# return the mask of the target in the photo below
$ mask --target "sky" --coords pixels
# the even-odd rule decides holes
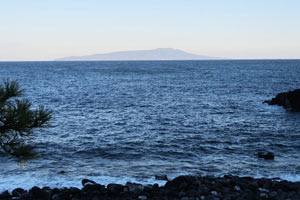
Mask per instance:
[[[25,0],[0,0],[0,61],[10,61],[51,60],[57,58],[69,56],[77,56],[118,51],[154,49],[155,48],[174,48],[197,54],[217,57],[239,59],[273,59],[300,58],[300,0],[294,0],[109,0]]]

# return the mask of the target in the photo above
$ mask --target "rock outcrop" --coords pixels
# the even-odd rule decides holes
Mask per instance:
[[[264,103],[268,103],[270,105],[277,105],[282,106],[287,109],[289,109],[293,111],[300,112],[300,89],[297,89],[297,90],[286,92],[281,93],[277,94],[275,98],[272,98],[272,100],[266,101],[264,101]]]

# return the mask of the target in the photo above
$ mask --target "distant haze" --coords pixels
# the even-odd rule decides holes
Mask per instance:
[[[126,51],[112,52],[110,53],[98,54],[82,56],[75,56],[60,58],[56,59],[56,61],[91,61],[112,60],[206,60],[219,59],[217,58],[201,55],[192,54],[178,49],[166,48],[156,48],[158,49],[148,50]]]

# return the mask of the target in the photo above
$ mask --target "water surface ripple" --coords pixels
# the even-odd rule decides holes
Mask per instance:
[[[25,170],[10,157],[0,152],[0,190],[37,185],[64,186],[79,186],[82,178],[89,178],[104,183],[116,182],[121,183],[132,179],[143,183],[154,181],[154,175],[163,174],[173,177],[182,174],[207,174],[219,176],[229,173],[242,176],[255,176],[278,177],[291,180],[300,180],[300,128],[300,115],[276,106],[269,106],[261,102],[273,97],[279,92],[292,90],[300,87],[300,60],[295,60],[247,60],[243,61],[152,61],[108,62],[0,62],[0,79],[18,80],[26,91],[26,95],[36,106],[41,104],[53,110],[52,127],[37,132],[31,140],[36,146],[42,157],[26,162]],[[261,150],[268,150],[274,152],[276,157],[274,161],[265,161],[257,158],[256,153]],[[63,170],[66,174],[57,174]]]

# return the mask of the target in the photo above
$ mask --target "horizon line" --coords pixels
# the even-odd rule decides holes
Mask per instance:
[[[53,60],[0,60],[0,62],[126,62],[131,61],[135,62],[142,61],[234,61],[245,60],[243,61],[250,60],[300,60],[300,58],[223,58],[219,59],[198,59],[186,60],[170,59],[152,60],[137,60],[139,59],[131,60],[76,60],[72,61],[72,60],[67,61]]]

